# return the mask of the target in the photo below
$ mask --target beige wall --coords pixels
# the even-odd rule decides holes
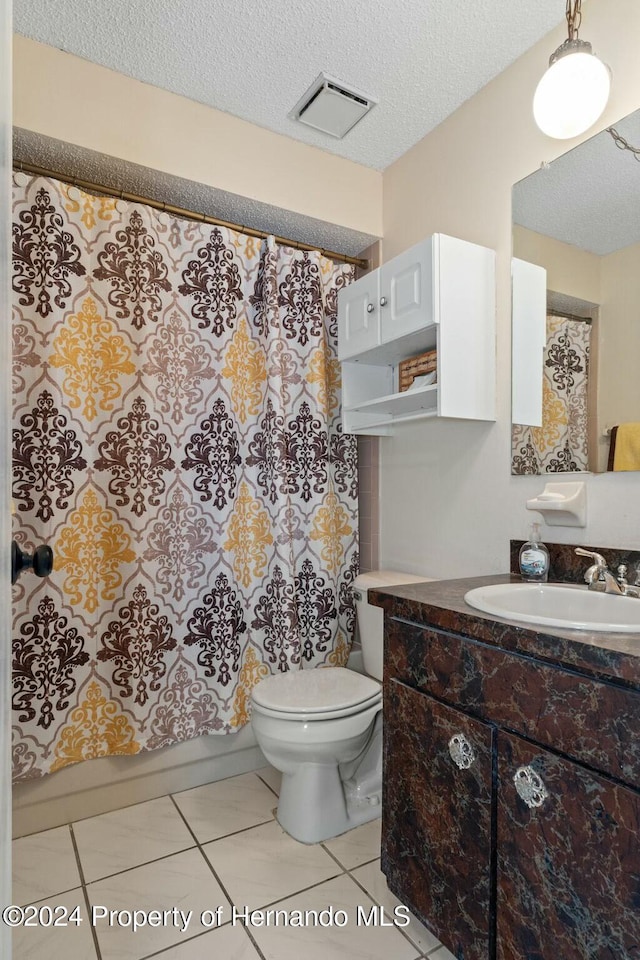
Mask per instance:
[[[492,247],[497,251],[497,301],[498,421],[493,425],[431,420],[400,428],[394,436],[381,440],[381,564],[438,577],[487,573],[507,570],[509,538],[522,537],[539,516],[526,510],[525,501],[542,491],[544,479],[510,476],[510,313],[511,185],[576,144],[577,140],[563,143],[546,138],[534,125],[531,109],[532,96],[552,50],[566,38],[560,27],[494,80],[384,173],[384,259],[388,259],[430,233],[441,231]],[[613,70],[612,101],[594,133],[640,106],[640,59],[637,54],[637,38],[640,33],[640,4],[635,0],[590,0],[584,7],[583,34]],[[543,537],[555,541],[640,547],[640,474],[586,475],[589,520],[585,529],[542,526]]]
[[[601,303],[601,257],[514,224],[513,231],[513,256],[544,267],[547,272],[547,289],[596,304]]]
[[[235,194],[377,237],[382,234],[382,176],[379,172],[277,134],[226,114],[18,35],[14,39],[14,125],[33,132]]]

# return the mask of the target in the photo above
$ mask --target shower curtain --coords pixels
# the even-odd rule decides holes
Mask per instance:
[[[201,735],[234,732],[248,722],[250,690],[260,679],[278,671],[345,664],[354,626],[351,585],[358,569],[356,438],[340,433],[340,380],[336,354],[338,289],[352,281],[354,268],[225,229],[181,219],[139,204],[90,195],[50,178],[14,175],[14,533],[23,550],[47,541],[54,550],[54,574],[41,581],[26,573],[14,588],[13,693],[14,778],[31,779],[91,757],[134,754]]]
[[[583,471],[588,469],[587,395],[591,326],[586,322],[552,314],[547,317],[546,343],[543,359],[543,410],[541,428],[514,424],[512,428],[512,473],[521,475]]]

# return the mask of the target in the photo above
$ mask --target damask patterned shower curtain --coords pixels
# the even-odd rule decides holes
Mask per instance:
[[[14,532],[23,550],[47,541],[55,553],[53,576],[41,581],[24,574],[14,589],[13,700],[14,778],[31,779],[94,756],[135,754],[204,734],[235,732],[249,720],[249,695],[255,682],[273,672],[345,663],[354,623],[350,586],[357,571],[357,486],[355,437],[340,434],[340,384],[336,348],[337,291],[353,279],[353,268],[227,230],[179,219],[144,206],[86,194],[55,180],[16,174],[14,228]]]
[[[583,471],[588,469],[587,395],[591,326],[586,322],[552,314],[547,317],[546,343],[543,360],[543,410],[541,428],[514,424],[512,430],[512,473],[519,475]]]

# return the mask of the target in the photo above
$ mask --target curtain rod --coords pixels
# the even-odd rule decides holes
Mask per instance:
[[[589,325],[593,322],[591,317],[580,316],[576,315],[566,312],[549,308],[548,307],[548,311],[550,315],[557,316],[568,319],[576,321],[583,322]]]
[[[265,239],[271,235],[267,232],[237,224],[150,198],[137,195],[74,177],[20,160],[14,160],[13,165],[14,169],[35,175],[53,178],[87,191],[100,193],[114,198],[147,205],[176,216],[230,229],[256,238]],[[355,265],[363,270],[369,270],[369,263],[367,259],[353,257],[275,235],[274,240],[279,244],[305,251],[318,250],[323,256],[331,260]]]

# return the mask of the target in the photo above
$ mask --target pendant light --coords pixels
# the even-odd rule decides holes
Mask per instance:
[[[578,37],[581,20],[581,0],[567,0],[566,15],[568,26],[568,38],[550,57],[548,69],[538,84],[533,101],[534,118],[538,126],[545,134],[556,139],[568,139],[578,136],[590,128],[598,119],[605,109],[609,96],[611,77],[609,68],[593,54],[591,44]]]

